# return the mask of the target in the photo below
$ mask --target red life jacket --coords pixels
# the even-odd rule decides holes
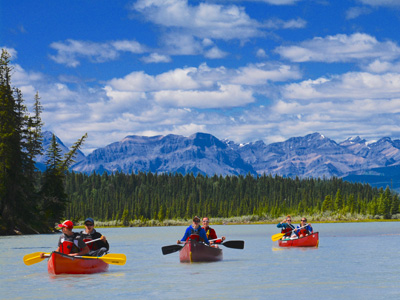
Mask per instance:
[[[298,235],[301,235],[306,236],[309,232],[306,228],[302,228],[298,233]]]
[[[86,244],[89,248],[90,250],[94,250],[93,249],[95,242]],[[86,238],[82,240],[86,243],[90,241],[92,241],[92,239],[90,238]]]
[[[187,238],[187,241],[190,240],[200,241],[200,237],[199,234],[193,233]]]
[[[296,228],[292,225],[286,224],[288,225],[287,227],[282,229],[281,232],[282,233],[286,235],[284,236],[290,236],[291,232]]]
[[[61,244],[60,247],[60,252],[66,254],[70,254],[74,246],[75,246],[73,242],[64,240]]]

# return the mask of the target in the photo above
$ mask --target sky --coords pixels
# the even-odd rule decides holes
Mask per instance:
[[[12,85],[20,89],[28,109],[32,111],[34,96],[38,91],[43,109],[44,130],[52,131],[68,146],[88,132],[88,137],[82,149],[85,154],[131,135],[151,136],[173,134],[188,136],[198,132],[210,133],[222,140],[226,139],[242,144],[262,140],[267,144],[317,132],[338,142],[357,135],[371,142],[383,137],[400,139],[400,0],[227,0],[221,1],[153,0],[124,1],[120,0],[40,0],[0,0],[0,47],[9,52],[13,69]]]

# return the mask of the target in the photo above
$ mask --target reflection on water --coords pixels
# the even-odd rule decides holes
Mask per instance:
[[[22,258],[26,254],[40,250],[49,252],[55,249],[58,239],[58,234],[11,237],[0,237],[0,244],[2,251],[0,258],[0,299],[62,299],[82,297],[105,299],[195,299],[199,298],[216,299],[279,299],[283,298],[310,299],[399,299],[400,291],[397,285],[400,267],[399,245],[400,225],[399,221],[390,223],[322,224],[313,224],[320,234],[320,244],[318,248],[281,248],[271,241],[271,236],[279,232],[275,225],[257,225],[213,226],[219,235],[224,235],[229,240],[245,240],[245,249],[241,250],[222,247],[224,258],[221,262],[185,264],[179,263],[179,253],[162,255],[161,246],[173,244],[184,233],[185,227],[125,228],[113,228],[101,229],[102,234],[106,235],[111,245],[111,252],[127,254],[127,262],[125,266],[110,265],[109,272],[89,275],[64,275],[50,276],[47,272],[47,260],[30,266],[24,265]]]

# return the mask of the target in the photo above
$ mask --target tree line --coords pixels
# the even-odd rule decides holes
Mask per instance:
[[[69,203],[66,208],[65,216],[74,220],[81,220],[89,216],[101,221],[122,220],[125,225],[131,220],[191,219],[195,215],[226,218],[238,216],[251,215],[265,216],[271,218],[276,218],[285,214],[292,214],[296,215],[307,214],[311,215],[323,212],[332,212],[344,214],[380,215],[388,219],[399,212],[399,202],[398,195],[389,189],[376,189],[367,184],[345,182],[341,178],[318,179],[310,178],[304,179],[265,175],[255,177],[249,174],[245,176],[208,176],[189,174],[162,174],[144,173],[132,174],[116,173],[111,175],[94,173],[90,175],[72,172],[66,176],[66,191],[69,196]]]

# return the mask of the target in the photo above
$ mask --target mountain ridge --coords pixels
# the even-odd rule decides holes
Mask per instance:
[[[375,142],[369,143],[358,136],[350,138],[338,143],[317,132],[300,137],[292,137],[285,141],[267,144],[261,140],[245,144],[237,144],[229,140],[221,140],[210,134],[198,132],[187,137],[173,134],[152,136],[139,136],[135,135],[127,136],[121,140],[95,150],[87,156],[79,155],[71,169],[76,172],[91,173],[112,173],[116,172],[131,173],[143,172],[164,173],[201,174],[211,176],[216,175],[243,175],[250,174],[255,175],[269,174],[287,177],[313,178],[328,178],[333,176],[351,180],[359,178],[365,179],[372,174],[376,180],[377,173],[387,181],[384,169],[400,165],[400,140],[393,140],[389,137],[384,137]]]

